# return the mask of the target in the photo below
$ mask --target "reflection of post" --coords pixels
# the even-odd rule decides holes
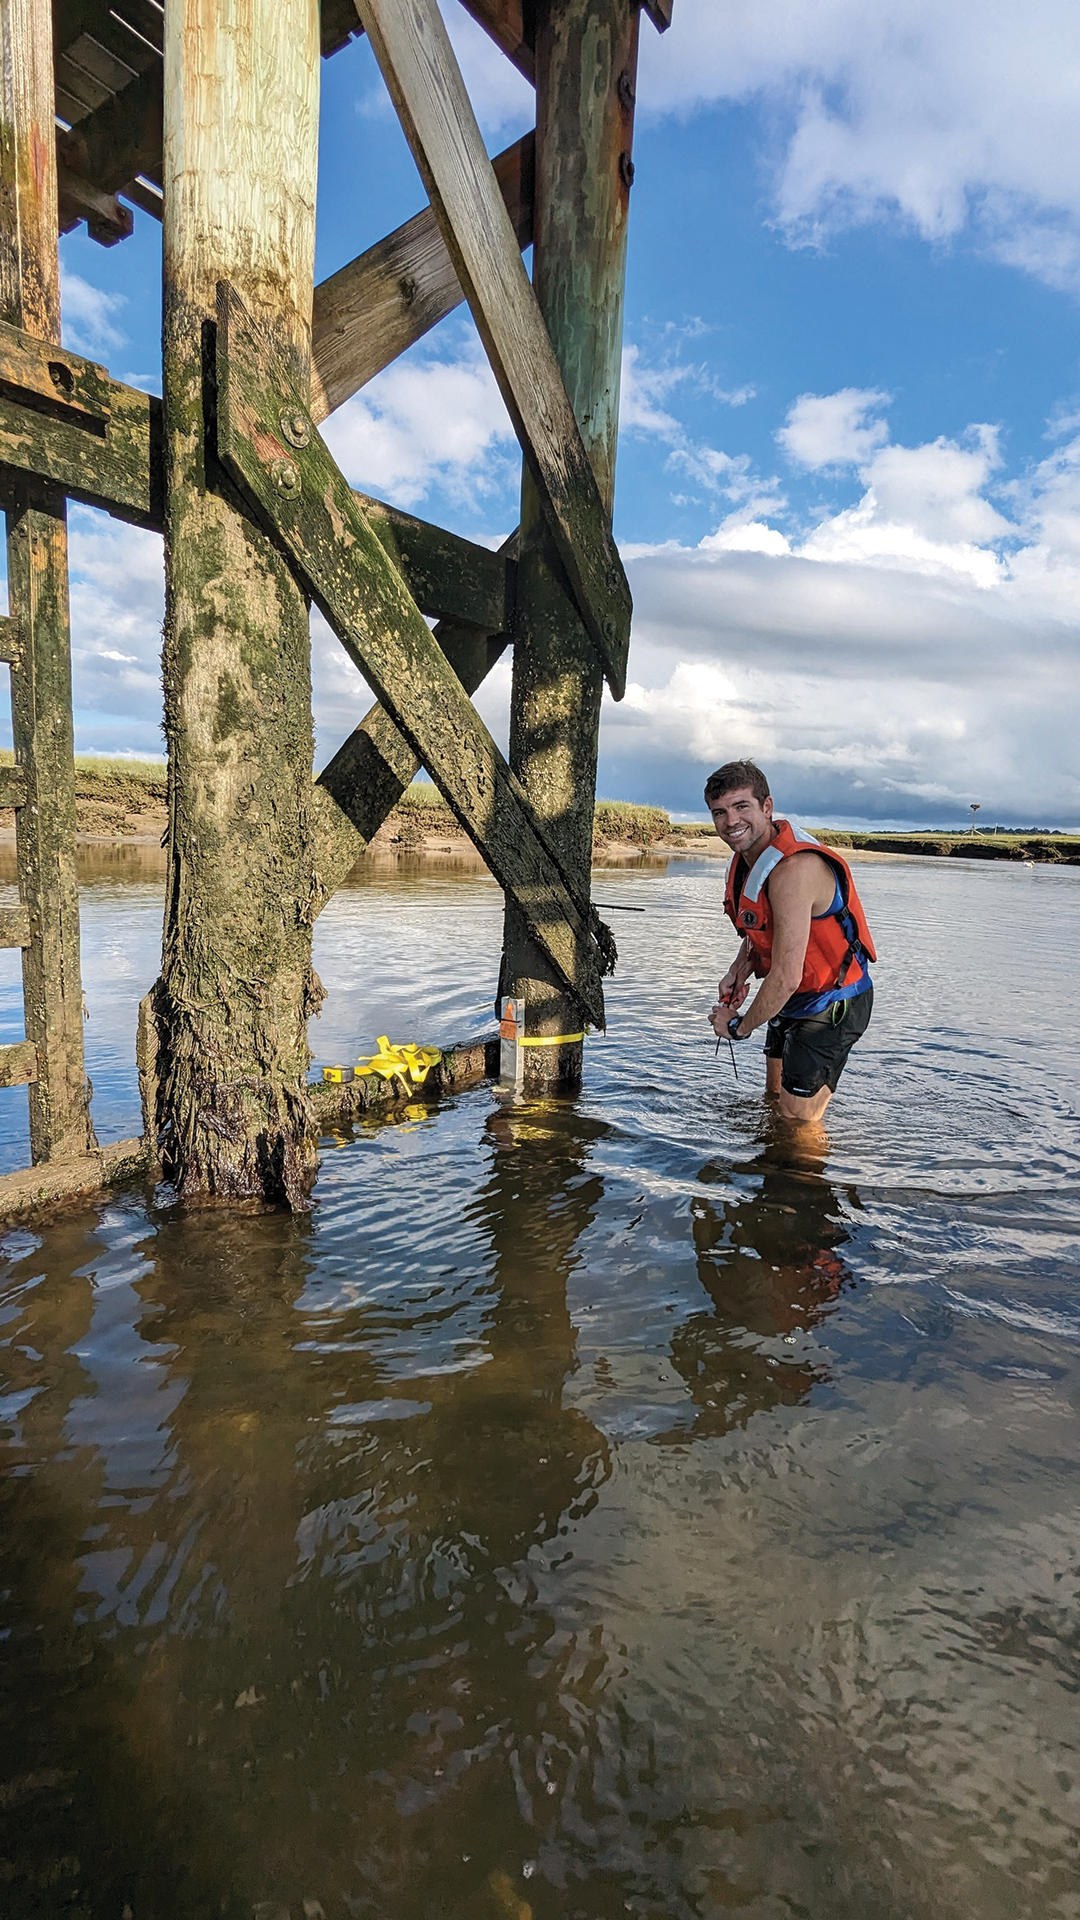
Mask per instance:
[[[829,1313],[848,1274],[840,1253],[850,1234],[839,1215],[839,1196],[822,1176],[820,1163],[806,1157],[793,1161],[787,1143],[769,1145],[746,1171],[761,1175],[758,1189],[717,1206],[700,1196],[693,1205],[698,1274],[713,1307],[688,1318],[672,1341],[672,1359],[699,1409],[693,1433],[707,1436],[745,1425],[754,1413],[800,1404],[827,1375],[827,1367],[810,1335]],[[706,1166],[699,1177],[702,1183],[730,1179],[730,1170]]]
[[[74,1426],[69,1386],[58,1398],[64,1436],[38,1430],[30,1451],[58,1458],[47,1531],[33,1527],[38,1567],[18,1624],[27,1652],[21,1702],[35,1701],[26,1771],[63,1756],[64,1843],[121,1912],[304,1910],[504,1915],[521,1870],[602,1740],[604,1650],[537,1593],[608,1470],[604,1441],[585,1417],[563,1403],[576,1351],[565,1286],[601,1193],[580,1117],[496,1114],[485,1143],[490,1162],[459,1221],[436,1220],[415,1247],[398,1222],[404,1196],[394,1173],[381,1199],[367,1169],[365,1233],[346,1209],[312,1265],[312,1227],[279,1212],[172,1211],[133,1248],[125,1225],[119,1259],[136,1281],[96,1292],[109,1337],[94,1340]],[[36,1626],[45,1605],[78,1660],[38,1672]],[[36,1336],[64,1353],[86,1330],[78,1317]],[[32,1833],[39,1860],[55,1842],[44,1817]],[[87,1265],[87,1238],[80,1231],[73,1252]]]
[[[176,1397],[168,1367],[176,1352],[139,1339],[139,1302],[132,1286],[95,1286],[94,1269],[109,1262],[104,1241],[78,1221],[50,1231],[48,1281],[21,1294],[22,1318],[7,1327],[11,1384],[25,1403],[0,1481],[0,1633],[4,1637],[5,1686],[0,1692],[0,1748],[6,1792],[0,1799],[0,1857],[4,1863],[5,1912],[84,1912],[85,1889],[94,1888],[95,1911],[171,1913],[182,1882],[188,1913],[217,1911],[225,1847],[213,1859],[214,1820],[193,1804],[168,1735],[165,1700],[146,1680],[160,1661],[153,1602],[169,1590],[176,1543],[169,1540],[169,1415]],[[186,1857],[176,1835],[185,1828],[200,1832],[200,1848]],[[139,1392],[126,1391],[125,1362],[139,1367]],[[122,1234],[122,1264],[127,1267],[127,1234]]]

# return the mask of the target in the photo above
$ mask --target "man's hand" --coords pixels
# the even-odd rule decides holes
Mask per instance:
[[[744,985],[728,997],[723,997],[710,1011],[709,1020],[713,1030],[720,1037],[728,1037],[728,1021],[732,1019],[747,997],[748,987]]]

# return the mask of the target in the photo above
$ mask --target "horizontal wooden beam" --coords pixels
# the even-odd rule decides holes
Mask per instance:
[[[549,530],[584,623],[596,647],[615,699],[623,696],[631,614],[631,596],[601,496],[562,377],[435,0],[355,0],[428,191],[538,491]]]
[[[435,213],[428,207],[315,288],[312,330],[312,410],[315,420],[322,420],[456,308],[465,299],[457,272],[443,239]],[[531,132],[498,155],[491,164],[520,248],[524,251],[532,242],[535,139]]]
[[[531,807],[314,427],[310,427],[287,372],[231,287],[219,286],[217,343],[218,455],[288,554],[294,569],[508,895],[515,901],[557,972],[592,1025],[604,1024],[603,999],[588,906],[576,899],[534,818]]]
[[[20,633],[18,622],[10,616],[0,616],[0,664],[11,666],[17,663],[19,657]]]
[[[516,562],[354,490],[354,496],[372,529],[404,579],[421,612],[437,618],[443,618],[492,633],[507,631],[513,619],[516,578]]]
[[[30,943],[29,913],[26,905],[20,905],[13,907],[0,907],[0,948],[11,948],[25,949]]]
[[[90,237],[103,246],[111,246],[132,235],[134,223],[132,213],[112,193],[105,193],[58,161],[57,174],[59,231],[66,234],[81,220],[85,220]]]
[[[0,809],[19,808],[26,804],[27,794],[27,778],[22,766],[5,766],[0,768]]]
[[[0,1046],[0,1088],[31,1084],[38,1080],[38,1059],[36,1046],[28,1040]]]
[[[158,532],[164,525],[160,403],[136,389],[111,380],[100,366],[0,325],[0,464],[52,481],[76,498]],[[402,574],[423,613],[494,633],[507,630],[512,622],[517,568],[513,552],[498,554],[366,495],[356,494],[368,522]],[[15,644],[15,624],[0,616],[0,662]]]
[[[671,23],[673,6],[673,0],[643,0],[643,8],[659,32],[665,32]]]
[[[103,367],[16,329],[0,326],[0,390],[7,389],[23,403],[74,418],[80,424],[89,423],[103,431],[111,411],[110,379]]]
[[[103,370],[8,326],[0,326],[0,457],[0,464],[23,474],[49,479],[73,498],[97,506],[140,526],[161,529],[163,520],[160,400],[137,389],[108,379]],[[97,386],[102,412],[96,418],[90,413],[89,395]],[[45,398],[48,385],[57,398]],[[65,386],[63,375],[70,374],[70,387]]]

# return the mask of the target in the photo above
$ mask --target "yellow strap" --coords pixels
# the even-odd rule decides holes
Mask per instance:
[[[440,1049],[412,1044],[392,1045],[386,1036],[378,1036],[378,1053],[357,1063],[356,1072],[358,1077],[376,1075],[388,1079],[396,1077],[407,1078],[417,1085],[423,1085],[431,1068],[442,1060]]]
[[[567,1044],[583,1041],[585,1036],[583,1032],[552,1036],[521,1037],[519,1044],[528,1047],[540,1047]]]

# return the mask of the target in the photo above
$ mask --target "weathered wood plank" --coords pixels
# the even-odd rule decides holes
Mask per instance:
[[[404,579],[422,613],[495,633],[508,629],[513,616],[516,575],[516,560],[507,558],[354,490],[354,495],[369,524]]]
[[[130,209],[121,203],[115,194],[105,193],[60,163],[58,167],[58,220],[60,233],[68,233],[83,219],[86,223],[88,235],[100,245],[110,247],[131,236],[134,229],[134,220]]]
[[[534,253],[534,288],[607,508],[613,499],[622,337],[623,289],[639,19],[637,0],[545,0],[537,15],[537,216]],[[595,656],[548,539],[535,486],[526,474],[522,493],[522,529],[510,727],[510,761],[580,891],[587,894],[590,881],[597,742],[603,687]],[[502,991],[525,1005],[527,1036],[553,1036],[573,1031],[572,1007],[519,916],[507,906]],[[572,1088],[581,1076],[581,1044],[528,1048],[525,1086],[535,1093]]]
[[[624,693],[631,610],[630,592],[586,450],[500,194],[435,0],[355,0],[428,190],[529,467],[539,488],[556,547],[616,698]]]
[[[538,941],[594,1025],[603,1024],[603,1004],[588,918],[566,886],[512,775],[314,427],[307,428],[298,391],[232,288],[221,285],[218,306],[218,449],[225,465],[275,531],[313,597],[506,891],[520,904]]]
[[[671,23],[673,6],[673,0],[642,0],[644,9],[659,32],[665,32]]]
[[[18,809],[26,806],[28,786],[26,772],[21,766],[0,766],[0,808],[11,808]]]
[[[160,185],[162,157],[162,79],[160,63],[154,62],[105,103],[66,132],[57,130],[57,158],[103,193],[114,193],[141,174]]]
[[[15,907],[0,907],[0,948],[11,949],[15,948],[24,949],[30,945],[30,931],[28,910],[23,904]]]
[[[0,463],[23,475],[48,479],[76,499],[107,509],[138,525],[161,529],[164,516],[161,441],[161,403],[153,396],[108,378],[103,369],[75,355],[42,346],[21,329],[0,324]]]
[[[45,401],[47,409],[73,416],[81,424],[88,422],[104,428],[111,410],[110,380],[105,368],[18,329],[0,324],[0,386],[15,389],[15,397],[31,407]]]
[[[31,1041],[26,1040],[0,1046],[0,1089],[36,1083],[38,1079],[38,1064],[37,1049]]]
[[[315,288],[313,305],[312,370],[312,416],[319,422],[458,306],[465,297],[433,210],[428,207]],[[532,242],[534,136],[530,133],[497,156],[491,163],[519,245],[524,251]]]
[[[13,665],[18,658],[20,640],[18,624],[11,616],[0,616],[0,664]]]
[[[38,481],[16,482],[6,498],[9,611],[18,623],[20,645],[11,669],[12,728],[26,797],[16,814],[16,848],[20,896],[29,909],[35,935],[22,960],[26,1042],[37,1050],[37,1075],[28,1100],[33,1161],[77,1158],[94,1145],[83,1056],[67,570],[67,533],[65,504]],[[0,320],[58,347],[60,332],[52,29],[49,0],[3,0],[0,26]]]

